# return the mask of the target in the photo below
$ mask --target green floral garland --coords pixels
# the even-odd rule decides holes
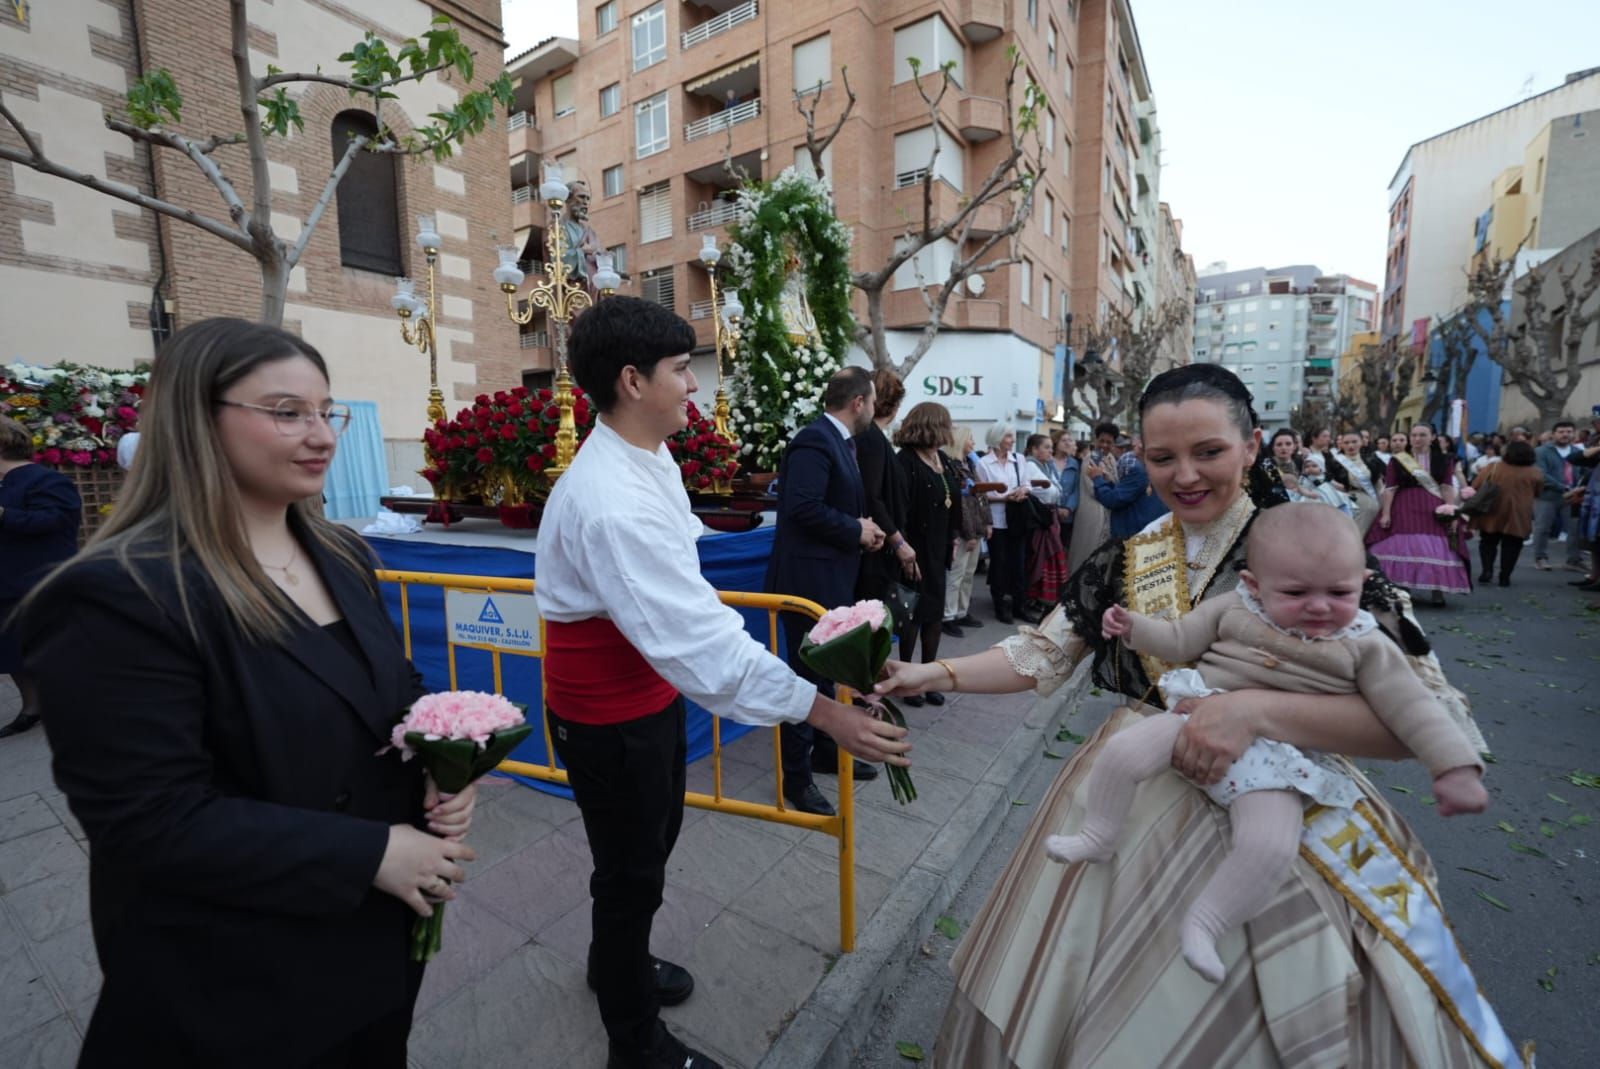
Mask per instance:
[[[732,376],[732,423],[747,470],[775,471],[794,432],[821,413],[821,395],[830,376],[842,366],[855,327],[851,311],[851,231],[837,220],[828,188],[813,177],[790,168],[768,183],[756,183],[739,190],[729,263],[745,312],[739,355]],[[806,296],[821,339],[816,346],[791,342],[781,314],[780,299],[787,277],[791,242],[808,280]]]

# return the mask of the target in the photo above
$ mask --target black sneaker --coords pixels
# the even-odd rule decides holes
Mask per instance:
[[[959,638],[963,637],[964,633],[961,627],[953,620],[946,620],[941,625],[941,632],[945,635],[955,638]]]
[[[693,976],[681,966],[652,956],[655,978],[655,991],[658,1003],[666,1007],[679,1005],[688,999],[694,990]],[[597,990],[591,952],[591,963],[585,976],[590,990]]]
[[[720,1063],[688,1047],[671,1034],[664,1026],[657,1022],[656,1037],[649,1050],[641,1056],[629,1057],[612,1045],[608,1056],[607,1069],[723,1069]]]
[[[964,628],[979,628],[983,626],[983,622],[976,618],[970,612],[953,622]]]

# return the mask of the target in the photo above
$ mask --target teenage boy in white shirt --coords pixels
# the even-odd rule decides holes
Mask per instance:
[[[686,1047],[659,1021],[658,1006],[683,1001],[694,987],[687,970],[649,955],[650,929],[663,891],[667,861],[681,826],[685,785],[685,696],[727,718],[762,726],[802,721],[825,731],[846,749],[865,760],[907,765],[905,731],[823,696],[746,632],[740,614],[722,604],[700,572],[695,543],[703,527],[692,513],[679,470],[663,443],[687,425],[687,402],[698,386],[689,364],[696,337],[687,322],[653,302],[622,296],[605,299],[575,319],[568,347],[572,372],[599,412],[594,428],[547,500],[537,540],[537,596],[548,627],[544,670],[551,732],[580,809],[593,858],[593,930],[588,969],[609,1038],[608,1069],[720,1069],[714,1061]]]

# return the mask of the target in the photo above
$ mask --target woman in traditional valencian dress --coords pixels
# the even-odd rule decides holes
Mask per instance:
[[[904,694],[930,688],[976,692],[1054,691],[1089,657],[1095,682],[1129,698],[1065,766],[953,960],[957,986],[935,1053],[935,1064],[950,1069],[1121,1069],[1125,1067],[1440,1067],[1521,1066],[1520,1058],[1483,1001],[1437,906],[1432,864],[1423,846],[1352,764],[1339,757],[1364,797],[1354,809],[1308,808],[1300,858],[1283,888],[1260,916],[1218,942],[1226,977],[1213,987],[1186,966],[1171,916],[1181,914],[1225,854],[1228,816],[1193,785],[1215,783],[1257,736],[1336,755],[1400,758],[1405,752],[1360,697],[1243,690],[1177,705],[1190,716],[1173,753],[1175,770],[1140,784],[1119,852],[1106,863],[1061,865],[1045,856],[1046,837],[1079,829],[1085,785],[1107,739],[1164,700],[1150,685],[1164,668],[1101,636],[1100,616],[1113,603],[1167,618],[1237,586],[1246,533],[1258,508],[1282,499],[1260,454],[1249,394],[1234,375],[1217,366],[1197,363],[1152,379],[1140,403],[1150,481],[1172,511],[1123,544],[1106,544],[1076,571],[1059,609],[983,654],[928,665],[890,664],[882,690]],[[1446,681],[1401,592],[1373,578],[1361,599],[1420,677],[1481,747],[1463,699]]]
[[[1430,591],[1433,604],[1443,604],[1445,592],[1467,593],[1472,590],[1467,530],[1460,521],[1447,527],[1436,512],[1441,507],[1458,503],[1454,477],[1455,459],[1438,448],[1431,426],[1419,422],[1409,433],[1409,453],[1396,453],[1388,465],[1378,518],[1367,534],[1368,548],[1390,580],[1412,591]]]

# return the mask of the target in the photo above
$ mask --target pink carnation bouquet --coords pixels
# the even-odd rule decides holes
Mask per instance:
[[[802,643],[799,652],[801,659],[818,674],[842,684],[863,695],[870,695],[892,650],[894,624],[892,614],[880,600],[865,600],[828,611],[816,622]],[[902,805],[917,798],[908,770],[888,764],[887,771],[892,795]],[[879,717],[899,726],[906,727],[905,717],[890,699],[879,698],[871,707]]]
[[[526,723],[523,707],[497,694],[468,691],[450,691],[426,695],[418,699],[394,728],[391,737],[393,748],[399,750],[404,761],[418,756],[443,796],[452,796],[492,770],[529,736],[533,727]],[[414,961],[428,961],[441,949],[444,903],[435,903],[432,917],[418,919],[413,928],[411,956]]]

